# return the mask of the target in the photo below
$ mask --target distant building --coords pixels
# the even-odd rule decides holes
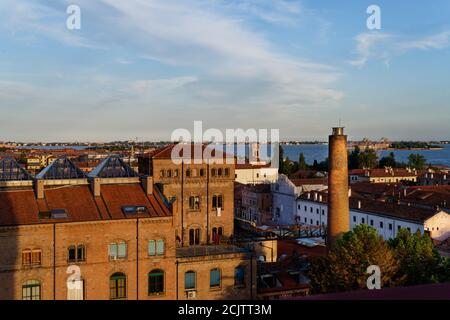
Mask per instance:
[[[428,185],[432,186],[433,185],[450,185],[450,173],[447,171],[441,171],[427,170],[427,171],[421,174],[418,178],[418,184],[421,185],[427,186]]]
[[[278,168],[272,167],[271,164],[252,164],[248,163],[246,164],[236,164],[235,175],[235,181],[244,184],[275,183],[278,178]]]
[[[350,184],[361,182],[382,183],[398,183],[404,181],[416,182],[417,180],[418,174],[417,170],[408,168],[404,169],[400,168],[390,168],[389,167],[382,169],[358,169],[350,170],[349,175],[349,180]]]

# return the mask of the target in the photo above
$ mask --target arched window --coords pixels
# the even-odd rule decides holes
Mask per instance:
[[[211,176],[214,177],[216,176],[216,169],[214,168],[212,169],[211,170]]]
[[[204,175],[204,170],[202,167],[199,171],[199,174],[202,178]]]
[[[186,177],[191,177],[191,171],[192,170],[188,169],[186,171]]]
[[[25,282],[24,282],[22,286],[22,299],[25,300],[41,300],[41,285],[39,281],[37,280],[29,280]]]
[[[222,176],[222,168],[219,168],[218,171],[218,176]]]
[[[126,298],[126,278],[125,274],[121,273],[114,273],[110,278],[110,299],[122,299]]]
[[[188,290],[194,290],[196,287],[196,273],[193,271],[187,271],[185,274],[185,289]]]
[[[156,269],[151,271],[148,275],[148,294],[151,295],[159,295],[163,293],[164,293],[164,271],[159,269]]]
[[[220,269],[216,268],[210,270],[210,288],[216,288],[220,287],[221,281],[221,276]]]

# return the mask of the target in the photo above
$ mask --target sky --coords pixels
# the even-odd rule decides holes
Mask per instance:
[[[386,137],[392,140],[429,140],[450,139],[450,0],[423,1],[399,0],[394,1],[274,0],[30,0],[0,0],[0,141],[53,142],[62,141],[169,140],[173,131],[181,127],[193,131],[194,121],[203,121],[203,128],[234,129],[279,129],[281,139],[326,140],[332,127],[342,123],[350,139],[378,139]],[[380,7],[381,30],[369,30],[367,24],[369,4]],[[71,4],[80,7],[80,29],[68,29],[66,23],[70,15],[66,11]]]

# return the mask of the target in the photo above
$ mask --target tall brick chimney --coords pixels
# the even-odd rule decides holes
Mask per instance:
[[[327,246],[328,250],[333,246],[337,239],[350,229],[349,222],[349,200],[348,177],[347,136],[344,133],[344,127],[335,127],[332,131],[332,135],[329,136],[329,161],[328,198],[328,209]]]

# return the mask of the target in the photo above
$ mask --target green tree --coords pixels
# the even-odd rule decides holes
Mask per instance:
[[[414,168],[419,170],[424,169],[426,164],[426,160],[424,156],[420,154],[410,154],[408,157],[408,165]]]
[[[349,153],[348,158],[348,168],[351,170],[360,168],[359,163],[360,148],[357,145],[353,150],[353,151]]]
[[[299,157],[298,166],[297,164],[298,170],[305,170],[309,169],[309,168],[305,160],[304,154],[302,153],[300,153]]]
[[[351,231],[344,234],[342,238],[338,240],[327,256],[318,257],[311,260],[311,265],[309,276],[311,283],[311,288],[313,293],[322,293],[335,292],[368,288],[366,283],[368,276],[367,272],[367,267],[371,265],[378,265],[382,271],[381,276],[382,286],[386,287],[395,284],[394,280],[394,276],[398,273],[399,265],[394,252],[389,246],[387,242],[377,233],[376,229],[363,224],[357,226]]]
[[[442,276],[445,276],[445,272],[441,272],[443,262],[444,262],[435,248],[431,239],[427,234],[423,234],[419,231],[413,234],[406,229],[400,229],[400,230],[395,238],[389,241],[390,246],[394,249],[397,258],[400,262],[400,266],[397,277],[400,278],[404,277],[403,282],[404,285],[414,285],[438,282]]]
[[[379,162],[379,167],[383,168],[384,167],[393,167],[393,168],[397,167],[397,163],[395,158],[395,154],[392,152],[390,152],[388,156],[384,157],[381,158]]]
[[[376,153],[375,150],[368,148],[367,147],[364,151],[359,154],[358,161],[359,168],[369,168],[369,169],[377,167],[378,163],[378,158]]]

